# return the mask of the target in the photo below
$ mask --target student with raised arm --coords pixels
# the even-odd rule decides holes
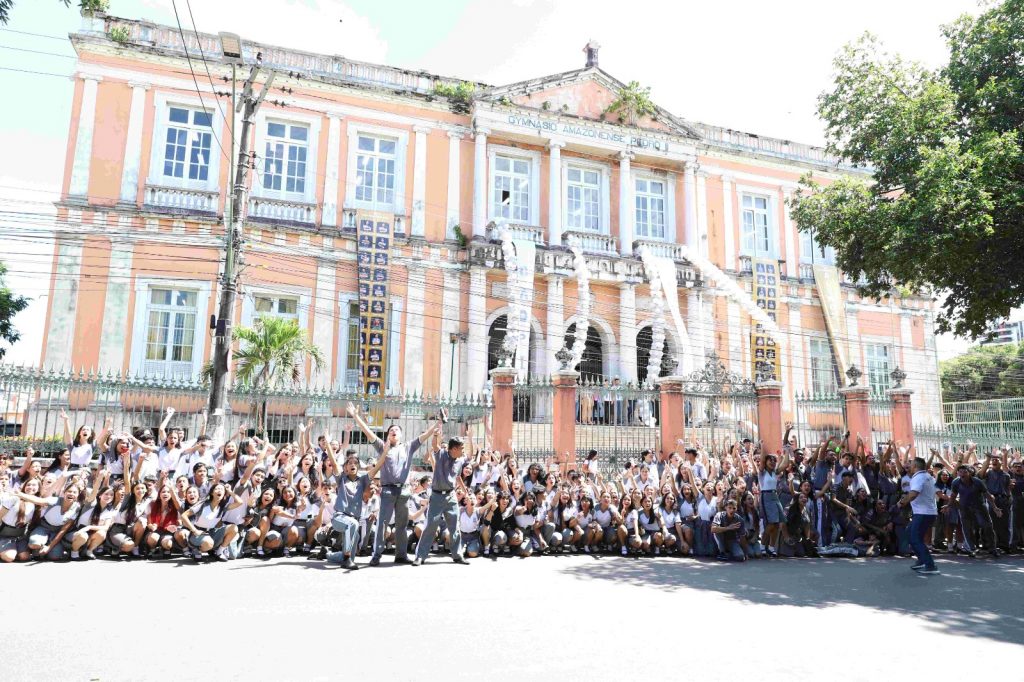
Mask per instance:
[[[454,437],[448,441],[448,447],[428,454],[425,461],[434,468],[427,514],[427,525],[417,545],[416,556],[412,566],[422,565],[428,555],[434,535],[443,520],[451,536],[451,555],[454,562],[461,564],[467,563],[461,555],[461,535],[458,524],[459,506],[454,493],[456,486],[464,490],[464,485],[459,474],[466,460],[463,450],[464,444],[462,438]],[[434,434],[439,434],[442,425],[438,422],[433,430]]]
[[[414,457],[438,429],[438,423],[434,424],[411,442],[404,442],[402,428],[396,423],[388,427],[383,440],[376,435],[361,416],[351,401],[346,407],[346,411],[366,437],[383,462],[380,468],[380,505],[373,542],[373,553],[369,566],[379,566],[385,545],[385,528],[394,516],[395,534],[395,564],[410,563],[407,556],[408,506],[410,491],[408,480]]]
[[[364,492],[369,488],[371,479],[378,473],[385,464],[386,454],[382,454],[378,460],[367,472],[359,473],[359,462],[356,455],[347,456],[343,466],[339,469],[329,434],[325,434],[326,438],[326,452],[335,470],[342,471],[338,483],[331,528],[341,536],[341,549],[329,555],[326,559],[332,563],[339,563],[346,569],[355,570],[359,567],[354,562],[357,539],[364,500]],[[348,407],[354,413],[354,407],[350,403]]]
[[[759,473],[758,478],[760,493],[761,508],[760,512],[765,528],[762,540],[762,545],[770,556],[775,557],[780,526],[785,521],[785,513],[778,494],[779,473],[785,471],[789,464],[789,454],[784,454],[780,463],[776,454],[762,453],[757,461]]]

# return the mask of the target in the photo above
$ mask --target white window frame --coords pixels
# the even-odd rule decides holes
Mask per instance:
[[[739,237],[739,255],[748,257],[766,259],[780,259],[780,230],[778,222],[778,199],[777,192],[767,188],[752,186],[736,185],[738,213],[737,217]],[[768,249],[766,253],[759,253],[756,248],[752,251],[746,247],[744,237],[744,227],[743,216],[746,209],[743,204],[745,196],[766,199],[766,211],[768,238]]]
[[[525,176],[527,199],[525,207],[526,218],[521,218],[514,215],[502,216],[511,223],[531,225],[536,224],[536,215],[532,212],[533,200],[533,168],[531,160],[525,157],[511,155],[503,154],[495,154],[490,163],[490,173],[492,180],[489,189],[489,213],[497,219],[501,206],[497,200],[497,184],[499,176],[514,179],[521,176],[514,171],[515,164],[519,162],[525,164],[526,168]],[[497,161],[500,157],[510,163],[510,171],[499,171]],[[508,209],[510,214],[514,213],[510,202]],[[510,185],[515,183],[510,181]]]
[[[250,327],[259,315],[255,309],[255,297],[264,297],[276,299],[285,298],[292,298],[297,300],[296,319],[300,328],[309,331],[309,322],[311,307],[311,290],[306,288],[275,284],[272,288],[255,284],[245,286],[245,294],[242,298],[242,307],[240,321],[242,326]],[[286,316],[271,312],[272,316],[290,319]]]
[[[799,234],[799,259],[800,263],[809,264],[821,264],[834,266],[836,263],[836,252],[834,247],[822,248],[817,242],[813,231],[798,230]]]
[[[399,216],[409,216],[406,206],[406,184],[409,131],[360,123],[349,120],[347,124],[347,145],[346,185],[344,209],[364,209],[390,211]],[[370,201],[361,201],[356,199],[356,187],[358,144],[358,135],[392,138],[396,140],[394,203],[389,206]]]
[[[218,107],[204,106],[198,98],[158,92],[154,96],[154,122],[151,140],[150,160],[146,183],[153,186],[202,191],[219,192],[221,163],[224,153],[218,143],[224,144],[225,121]],[[211,125],[212,135],[209,166],[207,180],[190,180],[185,172],[182,178],[167,177],[163,173],[167,129],[171,126],[168,120],[170,107],[180,107],[189,109],[206,111],[211,114]]]
[[[826,335],[821,336],[811,336],[808,340],[807,362],[808,376],[811,392],[814,395],[827,395],[835,393],[838,388],[836,373],[836,361],[830,340]],[[815,344],[823,344],[828,352],[831,373],[828,381],[822,386],[820,391],[817,387],[816,372],[825,370],[816,370],[814,364],[816,355],[814,349]]]
[[[562,156],[561,187],[562,221],[563,231],[576,231],[594,234],[611,235],[610,200],[610,189],[611,169],[610,165],[575,157],[568,157]],[[569,217],[568,184],[568,174],[570,167],[582,170],[595,170],[599,171],[601,184],[599,199],[601,203],[600,210],[600,228],[597,232],[570,226]]]
[[[889,374],[895,366],[895,349],[891,340],[878,341],[869,339],[865,339],[863,346],[865,374],[864,378],[872,396],[884,396],[886,391],[891,387],[891,379]],[[874,370],[873,365],[878,359],[870,350],[876,348],[882,348],[886,349],[884,377],[880,375]],[[875,376],[881,376],[882,381],[872,381]],[[876,385],[880,386],[881,390],[876,390]]]
[[[400,390],[399,377],[399,370],[401,347],[402,314],[404,309],[404,302],[402,298],[392,296],[389,300],[391,311],[389,332],[388,361],[386,371],[386,392],[390,394],[396,393]],[[338,372],[334,384],[341,390],[358,390],[358,373],[356,386],[346,385],[346,375],[349,370],[347,348],[349,341],[349,327],[351,316],[349,309],[351,302],[358,302],[358,294],[354,292],[339,292],[339,309],[337,363]]]
[[[676,238],[675,211],[675,179],[674,174],[670,173],[661,174],[643,169],[634,168],[631,174],[633,183],[634,195],[634,238],[655,241],[674,243]],[[665,203],[665,238],[659,238],[640,235],[637,230],[636,211],[637,196],[635,183],[637,179],[648,181],[658,181],[666,184]]]
[[[290,112],[258,113],[255,120],[255,137],[254,148],[257,154],[256,167],[259,171],[251,173],[253,177],[251,194],[252,198],[260,198],[270,200],[297,202],[312,204],[316,204],[316,189],[319,182],[319,165],[318,148],[322,118],[315,116],[297,114]],[[267,139],[267,122],[279,123],[287,125],[302,125],[308,128],[306,175],[303,192],[287,192],[283,181],[281,190],[266,189],[263,185],[263,165]]]
[[[162,288],[194,291],[196,295],[196,323],[194,331],[191,379],[198,379],[204,361],[209,317],[209,306],[212,289],[212,282],[203,280],[185,280],[150,278],[137,278],[135,285],[135,301],[132,321],[129,369],[135,374],[144,375],[148,318],[149,296],[151,288]]]
[[[500,145],[488,145],[487,150],[488,161],[487,210],[488,221],[499,219],[494,210],[493,193],[495,182],[496,157],[499,155],[509,157],[528,160],[530,169],[529,192],[529,213],[530,219],[527,224],[539,227],[540,219],[540,189],[541,155],[539,151],[524,150],[518,148]],[[519,221],[509,221],[514,223]]]

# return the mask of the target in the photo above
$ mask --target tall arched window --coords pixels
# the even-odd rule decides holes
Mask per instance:
[[[575,369],[580,372],[582,380],[600,381],[604,378],[603,345],[600,336],[593,326],[589,326],[585,348],[581,361]],[[576,324],[572,323],[568,328],[565,336],[565,347],[572,349],[575,341]]]
[[[499,351],[507,334],[507,315],[503,314],[496,318],[491,324],[488,330],[488,346],[487,365],[488,373],[499,365]],[[528,376],[535,374],[534,357],[537,350],[535,333],[531,325],[529,336]]]
[[[649,325],[639,330],[636,339],[637,373],[639,383],[643,385],[647,378],[652,342],[652,327]],[[670,357],[670,349],[667,337],[664,342],[663,352],[659,377],[669,376],[674,369],[675,360]]]

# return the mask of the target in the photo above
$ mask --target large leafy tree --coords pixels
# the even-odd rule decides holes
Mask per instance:
[[[269,316],[261,316],[255,320],[252,327],[241,327],[235,330],[233,335],[239,342],[239,349],[233,353],[236,384],[250,388],[256,392],[291,387],[301,380],[306,358],[310,359],[314,368],[319,372],[325,365],[325,357],[321,349],[306,338],[305,331],[300,328],[296,321]],[[257,414],[257,430],[262,431],[266,423],[267,401],[261,400]],[[213,371],[209,364],[203,374],[209,376]]]
[[[947,65],[933,70],[885,53],[876,39],[868,35],[845,47],[835,60],[834,88],[819,97],[818,112],[825,123],[829,150],[872,171],[873,179],[844,178],[822,187],[807,176],[790,209],[801,229],[813,231],[819,243],[836,247],[839,268],[866,278],[865,293],[880,297],[896,286],[931,286],[942,300],[937,329],[977,337],[992,320],[1007,315],[1024,300],[1024,159],[1024,0],[1005,0],[975,17],[966,15],[942,29],[950,51]]]
[[[0,339],[12,344],[20,339],[20,333],[14,328],[13,321],[14,316],[28,306],[29,300],[22,296],[16,294],[4,283],[4,276],[7,270],[4,264],[0,262]],[[6,349],[0,345],[0,359],[6,354]]]
[[[1020,381],[1024,373],[1024,344],[1008,344],[995,346],[980,346],[952,359],[944,361],[940,364],[940,372],[943,396],[948,401],[1017,397],[1024,396],[1024,382]]]

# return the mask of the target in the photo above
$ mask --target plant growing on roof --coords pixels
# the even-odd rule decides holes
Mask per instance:
[[[453,112],[458,113],[469,113],[469,109],[476,92],[476,87],[474,83],[462,81],[455,83],[447,83],[439,81],[434,84],[434,94],[448,99]]]
[[[645,116],[653,116],[656,112],[656,108],[650,97],[650,87],[641,86],[638,81],[631,81],[628,85],[620,91],[616,99],[606,108],[605,113],[617,115],[620,123],[625,123],[629,125],[636,125],[639,120]]]
[[[86,14],[98,13],[100,12],[105,13],[109,8],[110,4],[109,0],[80,0],[79,4],[81,13]]]
[[[109,30],[108,37],[114,42],[123,45],[130,41],[130,32],[127,26],[114,26]]]

